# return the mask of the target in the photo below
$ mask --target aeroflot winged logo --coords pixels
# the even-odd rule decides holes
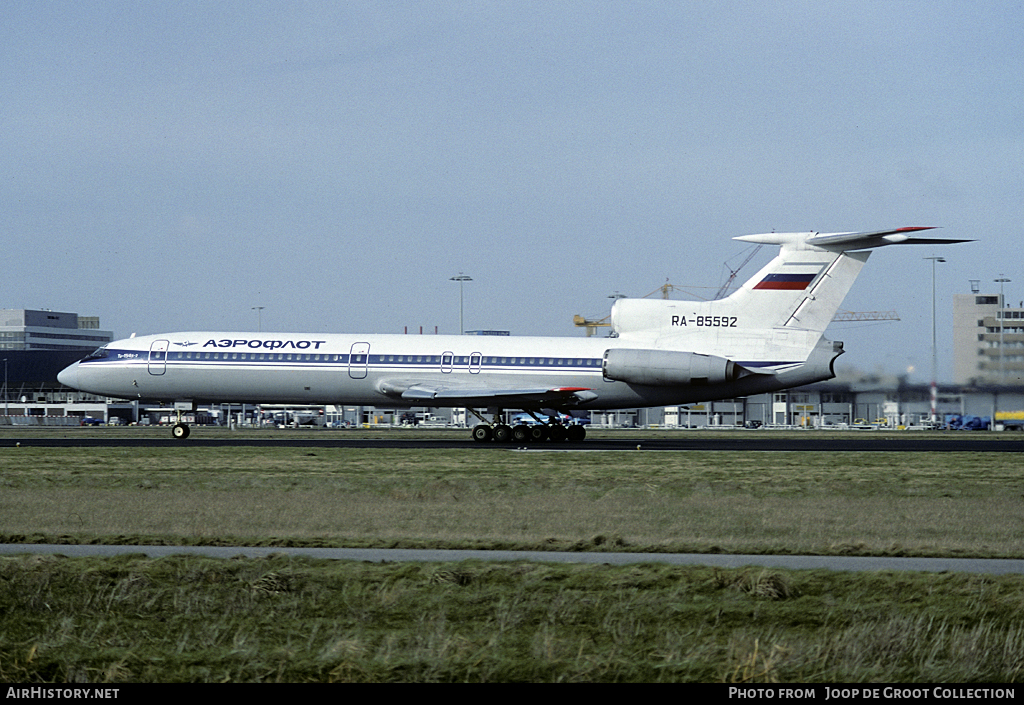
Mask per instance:
[[[203,348],[236,348],[265,349],[270,350],[290,348],[303,350],[310,349],[318,350],[327,341],[321,340],[268,340],[246,339],[211,339],[202,345]],[[175,345],[193,345],[198,343],[175,343]]]

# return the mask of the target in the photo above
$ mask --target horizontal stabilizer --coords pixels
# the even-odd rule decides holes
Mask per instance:
[[[796,245],[803,244],[839,252],[868,249],[897,244],[953,244],[973,241],[968,239],[921,237],[913,234],[922,231],[936,229],[932,227],[913,226],[881,231],[836,233],[770,233],[742,236],[733,239],[761,244],[788,245]]]
[[[834,248],[839,247],[845,250],[873,248],[893,244],[953,244],[971,241],[966,239],[919,237],[911,234],[920,231],[936,229],[932,227],[907,227],[894,230],[863,233],[849,233],[817,235],[807,240],[808,244],[828,248]]]

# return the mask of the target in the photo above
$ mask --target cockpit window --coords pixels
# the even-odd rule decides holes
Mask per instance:
[[[102,346],[91,353],[84,358],[83,361],[97,360],[106,358],[108,356],[108,352],[106,346]]]

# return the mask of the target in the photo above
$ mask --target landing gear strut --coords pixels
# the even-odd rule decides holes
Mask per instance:
[[[472,437],[474,441],[484,443],[493,441],[497,443],[539,443],[549,440],[556,442],[566,441],[579,442],[585,439],[586,431],[584,426],[577,424],[563,425],[559,423],[544,424],[531,412],[527,411],[537,421],[536,425],[519,424],[513,427],[500,422],[502,410],[494,410],[493,420],[489,422],[472,408],[466,409],[482,422],[472,429]]]
[[[182,422],[182,408],[178,408],[176,403],[176,422],[172,428],[172,437],[176,439],[181,440],[188,438],[190,434],[190,428],[186,423]]]

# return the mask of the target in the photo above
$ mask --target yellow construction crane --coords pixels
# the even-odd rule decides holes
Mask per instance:
[[[610,314],[601,319],[588,319],[578,314],[574,315],[574,325],[578,327],[586,327],[586,336],[590,337],[594,335],[597,327],[610,327]],[[626,295],[620,293],[616,291],[607,298],[614,299],[627,298]]]
[[[665,283],[653,291],[643,297],[644,298],[648,298],[660,292],[662,299],[669,299],[670,297],[669,292],[677,290],[682,290],[682,288],[671,284],[667,279]]]
[[[862,312],[838,310],[832,320],[834,322],[865,321],[871,321],[892,320],[899,321],[900,319],[896,311],[876,311]]]
[[[700,300],[708,300],[707,297],[695,292],[698,289],[708,289],[711,287],[689,286],[677,286],[670,283],[668,279],[664,284],[640,298],[650,298],[660,293],[662,299],[671,299],[670,292],[674,291],[678,291],[693,298]]]
[[[574,325],[578,327],[586,327],[586,336],[590,337],[594,335],[597,327],[606,327],[610,326],[610,315],[598,320],[589,320],[580,315],[577,314],[573,316]]]

